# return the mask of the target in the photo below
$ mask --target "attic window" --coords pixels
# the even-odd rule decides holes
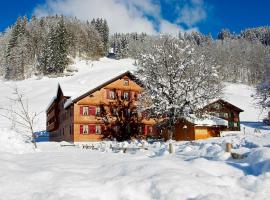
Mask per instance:
[[[124,86],[128,86],[129,85],[129,81],[130,80],[126,79],[124,81]]]

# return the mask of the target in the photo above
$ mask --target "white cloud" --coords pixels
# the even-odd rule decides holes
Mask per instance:
[[[175,21],[178,23],[182,23],[188,26],[188,27],[192,27],[198,23],[206,19],[207,17],[206,7],[203,1],[204,0],[193,0],[188,3],[190,4],[186,4],[182,7],[179,6],[178,8],[179,16],[177,20]]]
[[[179,31],[183,32],[184,30],[181,26],[172,23],[162,17],[160,6],[161,5],[154,0],[123,0],[47,0],[45,4],[39,6],[34,10],[34,14],[38,16],[44,16],[54,14],[61,14],[71,16],[75,16],[80,19],[85,20],[90,20],[93,18],[101,17],[106,19],[110,28],[111,33],[120,32],[126,33],[129,32],[145,32],[149,34],[156,34],[159,32],[177,35]],[[191,10],[193,15],[196,15],[195,19],[188,15],[189,7],[183,7],[183,14],[178,18],[177,23],[193,24],[199,20],[199,14],[197,17],[197,11]],[[193,0],[195,5],[199,5],[201,0]]]
[[[181,28],[177,25],[169,22],[165,20],[161,20],[160,23],[160,33],[166,34],[170,34],[176,36],[180,33],[178,32],[184,32],[184,29]]]

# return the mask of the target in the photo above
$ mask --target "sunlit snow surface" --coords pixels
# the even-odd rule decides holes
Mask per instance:
[[[14,131],[10,130],[10,126],[5,119],[0,118],[0,200],[81,200],[102,199],[106,200],[131,199],[156,199],[223,200],[269,199],[270,177],[270,127],[257,122],[259,118],[260,110],[254,106],[251,96],[254,92],[253,88],[244,85],[226,83],[224,94],[226,100],[244,110],[240,117],[242,121],[242,132],[232,133],[227,133],[224,137],[192,142],[173,142],[174,152],[171,156],[168,152],[168,143],[158,142],[151,144],[144,142],[119,143],[111,142],[93,143],[95,149],[83,149],[79,146],[71,147],[61,147],[60,143],[50,142],[38,143],[38,149],[34,150],[31,143],[24,143],[24,137]],[[56,93],[58,82],[63,86],[65,95],[74,95],[115,74],[128,70],[134,70],[133,61],[129,59],[116,61],[104,58],[99,61],[91,62],[76,60],[76,67],[80,71],[71,77],[32,79],[16,82],[8,82],[0,81],[0,105],[10,103],[7,99],[12,93],[11,87],[15,84],[22,90],[29,99],[29,105],[33,111],[44,111],[51,99]],[[226,142],[233,143],[233,151],[246,156],[241,160],[234,160],[224,151]],[[36,130],[43,130],[45,126],[45,113],[40,116]],[[128,149],[125,153],[118,149],[123,147]],[[260,133],[254,133],[255,128],[260,129]],[[112,150],[109,146],[113,146],[117,150]]]

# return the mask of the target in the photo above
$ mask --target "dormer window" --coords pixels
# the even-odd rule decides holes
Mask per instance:
[[[129,81],[130,80],[126,79],[124,81],[124,86],[128,86],[129,85]]]

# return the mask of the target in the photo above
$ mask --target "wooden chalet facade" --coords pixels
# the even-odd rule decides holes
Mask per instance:
[[[240,114],[243,110],[222,99],[219,99],[207,105],[203,109],[203,113],[207,113],[207,117],[204,119],[199,119],[195,117],[190,119],[180,120],[175,126],[174,140],[190,140],[205,139],[211,137],[219,137],[221,131],[240,131]],[[168,134],[166,129],[163,133],[164,138],[168,140]]]
[[[240,131],[240,113],[244,111],[243,110],[222,99],[219,99],[209,104],[203,108],[204,111],[211,115],[218,117],[227,121],[227,127],[222,130],[227,131]]]
[[[129,113],[131,108],[136,108],[137,104],[137,99],[143,90],[143,89],[135,80],[133,75],[129,72],[126,72],[111,79],[97,87],[73,99],[69,96],[64,96],[63,92],[59,84],[57,94],[50,104],[46,112],[47,116],[47,129],[51,141],[61,141],[80,142],[99,141],[105,139],[108,134],[108,131],[112,130],[117,132],[118,126],[113,127],[114,121],[114,111],[113,105],[116,105],[117,100],[121,99],[122,105],[129,104]],[[140,122],[140,134],[145,136],[148,135],[156,134],[153,126],[156,121],[149,119],[142,119],[142,116],[138,114]],[[104,122],[104,117],[109,120]],[[106,112],[106,118],[102,113]]]

